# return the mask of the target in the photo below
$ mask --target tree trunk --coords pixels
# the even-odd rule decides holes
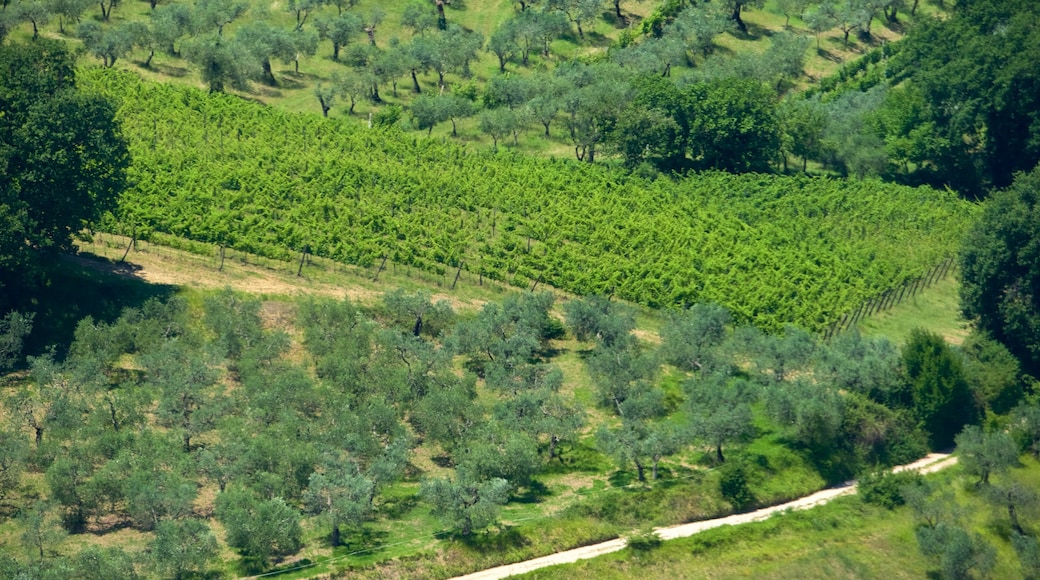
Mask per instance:
[[[645,469],[641,462],[637,458],[634,462],[637,469],[637,475],[638,481],[645,483],[646,479],[645,478]]]
[[[413,89],[414,93],[419,94],[421,93],[421,88],[419,83],[417,79],[417,73],[415,69],[411,69],[411,77],[413,81]]]
[[[376,46],[375,35],[376,30],[375,26],[366,26],[364,29],[368,37],[369,41],[372,46]]]
[[[544,121],[542,123],[544,127],[545,131],[544,132],[545,137],[550,137],[550,125],[551,121],[548,122]]]
[[[1013,502],[1009,499],[1007,508],[1012,528],[1020,535],[1025,535],[1025,533],[1020,525],[1018,517],[1016,508]]]
[[[718,462],[720,463],[724,463],[725,459],[723,453],[721,444],[717,444],[716,449],[716,457]]]
[[[333,525],[331,540],[332,547],[337,547],[341,545],[341,536],[340,529],[338,523]]]
[[[441,30],[445,30],[447,26],[447,22],[444,7],[444,0],[435,0],[435,3],[438,15],[438,28]]]
[[[270,86],[277,86],[277,82],[273,74],[272,68],[269,59],[264,59],[262,63],[262,69],[265,80]]]
[[[145,69],[146,68],[150,68],[151,62],[153,58],[155,53],[155,49],[150,49],[149,55],[144,64]]]
[[[506,62],[505,55],[496,53],[496,55],[498,58],[500,71],[501,73],[505,73],[506,72],[505,65]]]
[[[620,20],[624,21],[624,17],[621,11],[620,4],[621,0],[614,0],[613,2],[615,9],[616,17]]]
[[[748,34],[748,30],[746,25],[743,21],[741,17],[742,5],[739,1],[735,5],[734,10],[731,16],[741,32],[746,35]]]
[[[334,61],[338,61],[340,49],[341,47],[338,43],[334,42],[332,43],[333,47],[333,54],[332,58]]]

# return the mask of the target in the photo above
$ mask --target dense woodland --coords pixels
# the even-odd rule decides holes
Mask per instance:
[[[807,91],[794,91],[807,41],[776,33],[769,51],[750,57],[717,54],[718,34],[750,34],[741,14],[757,2],[663,2],[603,50],[543,66],[558,35],[593,36],[603,16],[629,20],[625,2],[519,1],[486,39],[452,22],[464,3],[413,3],[394,16],[412,35],[383,45],[377,3],[289,4],[290,34],[263,19],[241,21],[245,3],[150,4],[150,21],[112,22],[122,6],[102,1],[99,22],[53,3],[14,1],[3,4],[0,30],[34,36],[0,44],[0,432],[0,577],[233,577],[295,566],[310,574],[443,577],[630,533],[634,528],[695,520],[782,501],[865,474],[867,501],[911,505],[921,553],[944,578],[983,576],[995,569],[1036,575],[1040,551],[1030,514],[1037,495],[1008,476],[1022,455],[1040,450],[1040,276],[1035,61],[1035,5],[1009,0],[960,3]],[[421,289],[388,289],[375,301],[259,297],[233,291],[157,289],[103,297],[122,285],[77,273],[62,257],[99,231],[283,258],[312,254],[363,267],[386,261],[437,272],[456,269],[526,289],[459,309]],[[924,328],[900,343],[852,332],[814,335],[871,296],[911,279],[952,254],[959,265],[961,309],[972,330],[959,346]],[[224,87],[280,82],[270,60],[295,61],[331,39],[331,59],[347,63],[331,87],[314,87],[325,114],[359,82],[355,98],[376,101],[406,76],[415,82],[407,116],[388,104],[368,124],[276,109],[223,93]],[[938,505],[950,502],[936,484],[868,474],[955,444],[974,493],[1007,513],[996,546]],[[179,54],[199,68],[210,90],[150,83],[131,73],[80,67],[64,43],[35,36],[55,13],[108,68],[135,49]],[[847,41],[869,39],[875,15],[897,23],[918,4],[853,1],[768,5]],[[578,159],[532,158],[497,150],[522,131],[520,125],[563,126]],[[487,152],[407,132],[474,116],[494,142]],[[64,289],[69,310],[112,304],[61,333],[48,297]],[[479,50],[493,52],[500,72],[481,87],[465,81]],[[1018,558],[994,569],[996,550]]]

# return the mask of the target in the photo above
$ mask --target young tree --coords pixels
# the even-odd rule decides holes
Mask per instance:
[[[409,3],[403,10],[401,20],[401,25],[412,30],[413,35],[424,36],[427,31],[437,28],[439,25],[438,17],[435,11],[430,10],[430,3],[416,0]]]
[[[340,50],[354,40],[355,36],[362,32],[363,24],[360,17],[350,12],[346,12],[332,16],[316,18],[314,26],[322,40],[329,40],[332,45],[333,51],[332,60],[339,61]]]
[[[325,4],[325,0],[288,0],[286,10],[295,16],[296,23],[295,30],[301,31],[309,15],[313,12],[320,10]]]
[[[586,25],[599,16],[602,10],[602,0],[547,0],[547,9],[560,12],[565,15],[568,20],[574,24],[581,39],[585,40],[583,25]]]
[[[709,444],[715,449],[716,459],[719,463],[724,462],[723,445],[746,442],[754,435],[755,430],[751,408],[757,397],[753,385],[743,379],[732,377],[719,373],[688,380],[682,385],[687,395],[686,406],[689,422],[690,435],[695,439]]]
[[[180,341],[170,341],[160,350],[145,357],[143,361],[147,371],[148,381],[160,391],[159,402],[156,412],[159,424],[174,430],[181,438],[185,452],[192,451],[192,440],[197,436],[214,428],[217,420],[225,411],[222,398],[211,389],[216,383],[217,376],[212,366]]]
[[[192,14],[193,23],[192,28],[196,35],[207,35],[215,32],[217,37],[222,36],[224,26],[233,22],[245,13],[248,8],[248,4],[237,0],[196,0]]]
[[[246,25],[236,31],[235,42],[245,50],[258,61],[262,75],[262,80],[269,85],[276,86],[277,82],[273,74],[271,60],[276,58],[286,63],[293,61],[298,53],[296,40],[291,32],[263,21],[257,21]]]
[[[961,433],[957,435],[955,439],[960,465],[965,472],[980,477],[976,485],[989,485],[991,473],[1001,473],[1017,463],[1018,450],[1010,436],[1004,432],[985,433],[980,427],[973,425],[967,425]]]
[[[156,527],[154,539],[150,542],[148,551],[150,564],[161,576],[179,580],[193,574],[204,573],[212,560],[217,556],[219,549],[218,542],[207,524],[201,520],[191,518],[163,521]]]
[[[323,85],[320,81],[314,89],[314,93],[319,102],[322,111],[323,117],[327,118],[329,112],[334,105],[338,90],[335,84],[329,85]]]
[[[65,25],[72,22],[79,22],[82,16],[87,9],[92,4],[92,0],[52,0],[49,4],[52,14],[58,16],[59,26],[59,33],[65,34]],[[0,35],[1,40],[3,35]]]
[[[952,524],[941,523],[933,527],[926,526],[918,527],[915,533],[922,553],[940,565],[943,577],[954,579],[969,578],[973,569],[984,577],[995,565],[996,551],[978,534],[971,535],[960,527]]]
[[[98,22],[87,20],[76,27],[76,34],[83,40],[84,46],[93,55],[101,59],[104,67],[112,67],[118,59],[128,54],[134,47],[135,41],[134,28],[126,25],[103,27]]]
[[[732,316],[728,310],[714,303],[704,304],[699,303],[679,312],[672,313],[661,330],[662,347],[662,356],[670,363],[686,371],[695,371],[714,368],[721,362],[719,350],[727,336],[727,329],[732,323]]]
[[[302,547],[300,520],[300,514],[280,497],[267,500],[260,499],[248,488],[230,487],[216,499],[216,516],[227,529],[227,543],[261,568],[267,567],[273,559],[295,553]]]
[[[177,41],[189,33],[192,28],[192,12],[186,5],[173,3],[160,6],[150,14],[151,22],[150,29],[155,43],[167,54],[173,56],[180,56],[176,46]]]
[[[361,474],[358,464],[343,457],[333,454],[325,454],[319,467],[310,477],[309,484],[305,494],[305,502],[311,512],[321,515],[331,527],[331,546],[336,547],[341,545],[341,526],[356,527],[368,516],[372,509],[372,500],[375,493],[375,486],[372,480]]]
[[[483,529],[497,521],[500,506],[508,500],[510,485],[506,480],[499,478],[483,481],[474,481],[465,479],[460,475],[453,479],[444,478],[428,479],[422,483],[421,494],[425,500],[432,504],[434,515],[442,519],[463,536],[471,535],[475,531]]]
[[[208,84],[210,92],[223,92],[226,85],[241,90],[247,89],[249,79],[256,77],[258,70],[257,63],[248,50],[234,42],[224,38],[218,34],[206,34],[187,39],[182,43],[181,52],[185,59],[199,67],[202,78]]]

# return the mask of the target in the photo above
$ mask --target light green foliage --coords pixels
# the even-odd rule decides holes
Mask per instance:
[[[209,564],[218,554],[218,542],[207,524],[201,520],[190,518],[163,522],[157,526],[155,537],[150,544],[149,549],[150,563],[160,575],[179,579],[189,574],[204,572]]]
[[[1027,536],[1017,533],[1013,533],[1011,537],[1012,544],[1019,559],[1022,567],[1023,577],[1029,580],[1033,580],[1040,577],[1040,545],[1036,538]]]
[[[564,303],[563,308],[566,317],[568,329],[580,341],[594,340],[606,348],[621,347],[632,340],[632,331],[635,327],[634,312],[627,306],[598,295],[594,295]]]
[[[690,436],[713,447],[717,462],[724,462],[723,445],[746,442],[752,438],[755,432],[751,407],[757,400],[757,391],[751,383],[741,378],[735,378],[720,372],[706,375],[702,372],[699,376],[686,380],[683,385],[686,396],[686,405]]]
[[[263,567],[267,566],[273,558],[289,555],[298,551],[302,547],[301,539],[300,514],[280,497],[266,500],[261,499],[248,489],[236,487],[230,487],[219,495],[216,502],[216,516],[224,525],[227,531],[227,544],[240,551],[242,555]]]
[[[332,530],[331,542],[334,548],[340,545],[340,526],[360,527],[362,521],[371,514],[375,487],[373,481],[360,473],[360,468],[356,463],[331,453],[326,453],[323,457],[317,470],[311,474],[308,487],[304,495],[305,503],[310,511],[321,515],[330,522]]]
[[[941,523],[933,527],[925,526],[917,528],[916,534],[921,552],[939,563],[943,579],[956,580],[969,578],[972,571],[984,576],[995,566],[996,553],[993,547],[977,534],[971,534],[956,525]]]
[[[1004,432],[984,432],[979,426],[969,425],[955,438],[960,465],[964,471],[979,478],[978,483],[988,485],[991,474],[1004,472],[1012,466],[1017,463],[1017,448],[1009,435]]]
[[[223,92],[225,85],[240,89],[246,87],[249,79],[254,78],[259,70],[257,62],[250,57],[250,53],[243,46],[218,34],[210,33],[189,38],[182,42],[181,51],[185,59],[199,67],[204,82],[207,83],[211,92]]]
[[[0,370],[8,370],[13,367],[21,360],[23,340],[31,332],[34,317],[33,313],[24,314],[16,311],[7,314],[0,319]]]
[[[1040,456],[1040,405],[1022,403],[1011,412],[1011,432],[1019,444],[1021,450],[1031,452],[1034,457]]]
[[[76,26],[77,36],[83,40],[84,47],[96,57],[101,59],[104,66],[112,68],[118,59],[127,55],[135,46],[135,34],[134,27],[123,25],[115,27],[103,27],[95,21],[88,20]]]
[[[819,351],[814,366],[814,375],[823,378],[841,389],[867,396],[874,401],[890,405],[897,403],[903,386],[899,371],[900,358],[898,349],[884,337],[874,338],[862,337],[856,329],[850,332],[841,333],[824,348]]]
[[[312,117],[299,117],[237,101],[166,86],[144,85],[124,114],[127,134],[148,136],[135,140],[135,188],[123,203],[158,231],[188,234],[208,242],[225,228],[236,248],[285,259],[306,243],[314,254],[365,266],[376,265],[385,253],[395,262],[433,271],[461,257],[472,272],[481,267],[489,278],[535,280],[580,294],[608,293],[654,306],[713,301],[730,308],[736,318],[776,330],[787,320],[818,330],[879,291],[918,275],[943,257],[969,220],[971,210],[949,194],[879,184],[705,173],[678,183],[648,182],[599,167],[576,169],[573,164],[526,159],[508,161],[463,154],[453,146],[407,140]],[[94,88],[129,98],[138,80],[93,72]],[[157,152],[176,143],[178,149],[215,160],[187,173],[178,171],[179,163]],[[532,227],[532,248],[505,229],[507,214],[512,225]],[[316,168],[311,179],[281,169],[287,166]],[[344,158],[342,150],[365,150],[367,160]],[[236,191],[221,186],[233,177],[249,186]],[[165,104],[186,98],[198,106],[171,108]],[[227,208],[198,218],[198,208]],[[339,191],[344,195],[323,198],[318,191]],[[290,200],[278,194],[284,186],[295,193]],[[159,124],[155,135],[153,119],[181,119]],[[853,278],[862,281],[854,288],[840,281]],[[438,169],[417,172],[416,163]],[[510,208],[529,207],[526,217]]]
[[[105,547],[89,546],[82,549],[72,558],[70,563],[74,571],[71,576],[82,578],[96,578],[100,579],[115,578],[130,580],[135,580],[140,577],[135,566],[134,557],[118,547]]]
[[[505,479],[493,479],[481,482],[464,480],[461,477],[455,480],[442,478],[425,480],[422,486],[422,496],[433,505],[435,515],[441,518],[464,537],[497,522],[499,507],[507,501],[510,485]]]

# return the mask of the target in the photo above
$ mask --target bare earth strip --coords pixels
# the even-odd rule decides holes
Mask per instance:
[[[654,529],[663,540],[668,540],[687,537],[706,530],[726,525],[736,525],[764,520],[779,512],[790,510],[803,510],[827,503],[837,497],[857,493],[854,481],[841,486],[827,489],[793,501],[751,512],[685,524]],[[454,580],[495,580],[525,573],[544,567],[575,562],[622,550],[627,545],[624,538],[613,540],[517,563],[489,569],[457,578]],[[931,473],[953,465],[957,462],[957,458],[946,453],[933,453],[915,462],[894,468],[893,472],[915,470],[921,473]]]

